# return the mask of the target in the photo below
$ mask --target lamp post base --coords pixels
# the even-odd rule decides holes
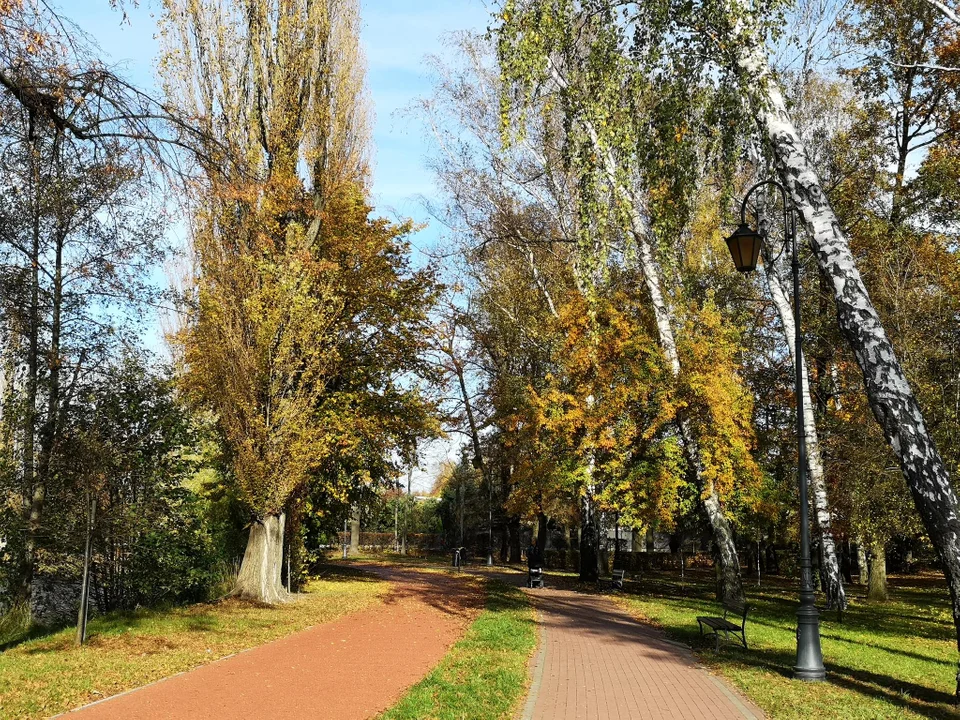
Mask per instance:
[[[820,682],[825,680],[826,672],[823,663],[819,630],[819,613],[816,607],[811,603],[804,603],[797,611],[798,626],[797,631],[797,662],[794,668],[793,679],[809,682]]]
[[[823,682],[826,678],[825,670],[813,671],[794,667],[793,679],[808,682]]]

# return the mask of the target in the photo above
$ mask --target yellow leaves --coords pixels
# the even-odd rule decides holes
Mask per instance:
[[[316,215],[295,176],[276,174],[263,183],[217,183],[202,212],[195,217],[197,255],[201,271],[198,283],[198,311],[190,328],[181,337],[186,368],[185,387],[198,402],[214,410],[229,447],[233,473],[245,500],[258,512],[274,512],[332,456],[345,457],[368,452],[364,443],[378,436],[389,442],[374,409],[358,410],[365,397],[333,393],[329,387],[356,369],[358,363],[393,362],[392,356],[413,357],[417,351],[400,338],[385,348],[385,358],[358,357],[350,345],[356,338],[355,313],[379,333],[389,333],[398,317],[416,317],[417,308],[430,302],[433,290],[429,283],[397,293],[404,265],[396,228],[384,221],[371,221],[360,191],[341,193],[327,202],[320,231],[314,239],[306,234]],[[388,407],[389,423],[401,433],[406,419],[396,413],[420,411],[413,396]]]
[[[18,11],[22,9],[22,0],[0,0],[0,17],[10,15],[15,11]]]
[[[753,398],[740,377],[737,356],[739,349],[736,331],[727,324],[711,298],[700,306],[691,303],[678,349],[683,365],[680,393],[686,408],[685,415],[694,427],[699,443],[704,480],[715,485],[722,496],[730,494],[736,486],[742,488],[756,485],[763,476],[751,453],[754,442],[752,423]]]
[[[609,287],[589,300],[573,289],[554,296],[559,316],[552,331],[556,333],[548,371],[535,382],[525,382],[523,398],[513,402],[514,411],[502,426],[508,435],[506,442],[520,455],[516,482],[524,484],[512,502],[515,509],[561,497],[571,503],[587,486],[619,488],[631,498],[632,508],[659,508],[649,512],[664,520],[671,516],[676,493],[669,490],[682,480],[675,461],[645,464],[660,448],[675,411],[672,376],[664,364],[663,356],[652,334],[653,321],[640,286],[632,278],[614,279]],[[616,492],[608,500],[615,503]]]

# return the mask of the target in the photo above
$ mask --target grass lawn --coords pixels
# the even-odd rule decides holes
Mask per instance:
[[[387,584],[373,578],[339,572],[313,580],[298,601],[276,607],[261,607],[233,600],[166,610],[148,610],[107,616],[91,620],[87,645],[75,648],[73,628],[23,643],[0,653],[0,718],[37,718],[46,717],[189,669],[336,618],[378,602]]]
[[[512,717],[526,692],[528,661],[536,646],[537,636],[534,612],[526,596],[519,590],[495,581],[488,581],[485,609],[472,624],[465,635],[427,677],[411,688],[399,703],[381,716],[381,720],[491,720]]]
[[[957,650],[948,593],[942,576],[891,577],[891,601],[883,603],[867,602],[862,587],[848,587],[852,602],[840,623],[835,612],[821,614],[821,637],[828,682],[810,685],[790,679],[795,657],[797,583],[764,580],[762,590],[747,582],[748,601],[753,607],[747,623],[748,650],[732,645],[722,646],[719,656],[713,652],[712,643],[701,647],[695,616],[722,614],[712,595],[711,578],[705,573],[688,571],[685,584],[681,585],[677,574],[654,573],[628,589],[639,594],[625,594],[621,601],[630,611],[665,629],[670,636],[693,646],[704,663],[730,680],[772,718],[862,719],[869,718],[960,718],[960,713],[953,705]]]

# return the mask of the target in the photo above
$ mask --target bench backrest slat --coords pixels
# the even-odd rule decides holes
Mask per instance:
[[[724,611],[724,620],[730,614],[738,616],[740,619],[741,628],[745,626],[746,619],[750,608],[748,604],[731,603],[725,602],[723,603]]]

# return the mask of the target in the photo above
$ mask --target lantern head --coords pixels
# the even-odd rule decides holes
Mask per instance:
[[[764,236],[745,223],[741,223],[731,236],[725,240],[733,258],[736,269],[744,273],[752,271],[756,268]]]

